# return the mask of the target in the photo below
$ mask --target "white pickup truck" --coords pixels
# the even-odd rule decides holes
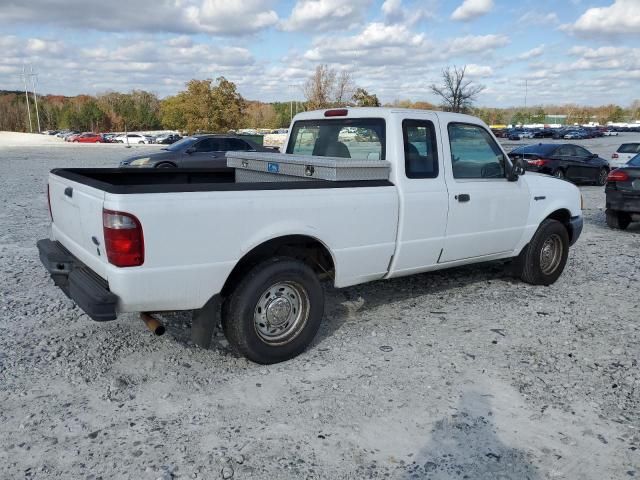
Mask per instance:
[[[385,108],[357,108],[299,113],[293,120],[286,145],[286,153],[298,156],[386,160],[391,166],[386,180],[237,182],[233,170],[140,169],[56,169],[50,173],[48,191],[52,221],[50,238],[38,241],[41,260],[57,284],[94,320],[113,320],[122,312],[143,312],[146,319],[153,312],[195,310],[193,330],[195,342],[207,346],[219,314],[228,342],[248,358],[259,363],[276,363],[296,356],[310,344],[322,321],[324,306],[322,279],[330,279],[337,288],[484,261],[509,259],[523,281],[536,285],[550,285],[563,273],[569,249],[582,232],[581,194],[575,186],[560,179],[524,171],[520,164],[513,164],[484,123],[475,117],[451,113]]]

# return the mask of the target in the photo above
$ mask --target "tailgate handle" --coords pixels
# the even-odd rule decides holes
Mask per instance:
[[[66,187],[64,191],[64,193],[67,197],[72,198],[73,196],[73,188],[71,187]]]

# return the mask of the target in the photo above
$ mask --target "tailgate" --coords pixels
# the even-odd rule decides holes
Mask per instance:
[[[49,177],[49,193],[53,220],[52,227],[53,238],[61,243],[75,256],[105,279],[106,255],[103,248],[104,240],[103,236],[102,213],[104,198],[104,191],[60,177],[52,173]]]

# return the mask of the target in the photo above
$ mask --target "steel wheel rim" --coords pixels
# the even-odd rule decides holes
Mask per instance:
[[[299,335],[304,328],[309,318],[310,304],[307,292],[299,283],[288,281],[274,283],[261,294],[254,310],[254,327],[257,334],[262,341],[269,345],[275,346],[286,344]]]
[[[557,178],[563,179],[564,178],[564,174],[562,170],[557,170],[554,176]]]
[[[608,175],[608,172],[604,169],[602,169],[600,173],[599,180],[599,184],[602,185],[605,183]]]
[[[553,234],[545,240],[542,246],[540,256],[540,267],[543,274],[550,275],[556,271],[560,264],[562,259],[564,247],[561,239],[559,235]]]

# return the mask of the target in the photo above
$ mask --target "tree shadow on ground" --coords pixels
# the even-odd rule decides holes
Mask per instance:
[[[526,452],[505,445],[497,435],[497,428],[493,421],[494,416],[488,396],[473,391],[464,393],[460,400],[456,414],[438,420],[432,429],[429,441],[416,456],[416,461],[406,467],[404,474],[400,477],[404,480],[426,479],[433,480],[455,479],[490,480],[535,480],[539,478],[538,470],[530,461]]]

